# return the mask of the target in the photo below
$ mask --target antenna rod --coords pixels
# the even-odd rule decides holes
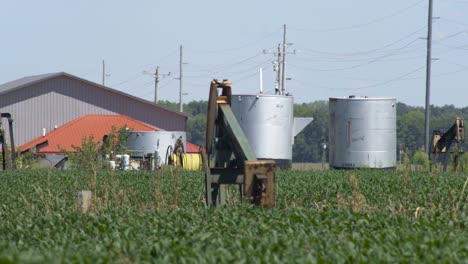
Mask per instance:
[[[432,59],[431,56],[432,32],[433,7],[433,0],[429,0],[428,21],[427,45],[426,71],[426,87],[425,110],[425,150],[426,154],[430,154],[429,141],[429,137],[430,115],[430,98],[431,64]]]

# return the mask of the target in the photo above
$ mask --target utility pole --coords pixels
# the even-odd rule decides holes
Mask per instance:
[[[281,64],[281,54],[282,56],[281,50],[281,46],[282,45],[278,44],[277,58],[276,67],[277,75],[277,79],[276,86],[277,86],[275,90],[275,94],[281,94],[280,92],[282,83],[281,82],[281,73],[282,69]]]
[[[286,50],[287,46],[292,45],[292,43],[287,43],[286,40],[286,24],[284,24],[283,27],[283,43],[282,60],[282,64],[281,71],[282,69],[281,84],[281,89],[280,93],[281,95],[285,95],[285,80],[289,80],[286,77],[285,69],[287,68],[285,67],[286,61],[286,56],[287,52]],[[296,54],[296,50],[295,50],[290,54]]]
[[[283,95],[285,94],[285,86],[284,88],[285,82],[285,70],[286,52],[286,44],[287,46],[286,39],[286,24],[284,24],[283,27],[283,42],[282,65],[282,71],[281,86],[281,90],[280,94]]]
[[[159,79],[162,78],[169,76],[171,76],[171,72],[166,73],[164,74],[160,74],[159,71],[159,66],[157,66],[155,72],[156,73],[152,73],[147,71],[146,70],[142,72],[142,74],[155,76],[154,77],[155,79],[154,90],[155,88],[154,97],[154,103],[157,104],[158,100],[158,89]]]
[[[111,76],[110,74],[106,74],[105,64],[105,60],[102,60],[102,85],[105,86],[105,78]]]
[[[275,94],[280,95],[285,95],[285,80],[289,80],[286,77],[285,70],[286,56],[287,52],[286,50],[287,46],[292,45],[292,43],[287,43],[286,40],[286,24],[284,24],[283,27],[283,43],[278,45],[278,49],[277,52],[270,51],[264,50],[263,51],[264,54],[274,54],[277,58],[276,62],[273,62],[274,66],[274,71],[277,71],[277,76]],[[290,54],[296,54],[296,50],[295,50]],[[281,48],[281,44],[282,46],[282,51]]]
[[[102,60],[102,85],[105,86],[105,62],[106,61]]]
[[[430,153],[429,140],[430,113],[430,92],[431,70],[431,63],[432,59],[431,55],[432,33],[433,8],[433,0],[429,0],[428,19],[427,45],[426,71],[426,86],[425,109],[425,151],[428,156]]]
[[[158,100],[158,89],[159,79],[162,78],[169,76],[171,76],[171,72],[169,72],[165,74],[160,74],[159,71],[159,66],[157,66],[154,74],[155,82],[155,88],[154,99],[154,103],[157,104]],[[149,74],[151,73],[147,73],[149,72],[144,71],[143,74]],[[152,73],[151,75],[153,75]]]
[[[155,76],[155,85],[154,89],[155,87],[154,98],[154,104],[157,104],[158,100],[158,91],[159,75],[159,66],[157,66],[156,69],[154,76]]]
[[[182,95],[183,85],[182,81],[183,75],[183,48],[181,44],[180,47],[180,58],[179,73],[180,71],[179,78],[179,111],[182,112],[183,112],[183,98],[182,100],[183,93]]]
[[[277,73],[275,87],[275,94],[279,95],[280,94],[281,84],[281,53],[281,44],[278,44],[277,52],[270,50],[263,50],[263,54],[273,54],[276,58],[274,62],[273,60],[273,70]]]

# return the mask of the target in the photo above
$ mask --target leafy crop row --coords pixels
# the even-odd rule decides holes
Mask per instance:
[[[234,189],[229,197],[231,206],[214,209],[204,207],[203,174],[168,169],[157,172],[122,172],[97,174],[95,179],[77,171],[28,171],[0,173],[0,262],[183,262],[317,262],[441,262],[468,262],[468,190],[463,191],[467,176],[452,174],[433,175],[429,173],[367,170],[353,171],[279,171],[277,177],[277,208],[269,210],[256,208],[238,202]],[[76,192],[96,186],[92,212],[83,215],[76,207]]]

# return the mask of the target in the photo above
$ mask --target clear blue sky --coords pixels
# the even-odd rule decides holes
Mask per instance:
[[[17,0],[4,0],[0,9],[0,83],[31,75],[62,71],[101,83],[101,61],[105,59],[107,71],[106,85],[149,100],[153,99],[153,79],[151,75],[143,75],[143,71],[153,72],[158,64],[162,73],[172,72],[172,76],[161,80],[159,98],[178,102],[179,44],[184,46],[184,83],[185,101],[207,100],[209,83],[212,78],[233,80],[233,93],[256,93],[259,88],[258,68],[264,67],[264,89],[271,92],[274,88],[273,55],[262,54],[262,50],[275,49],[282,40],[282,25],[287,24],[287,40],[293,44],[288,51],[298,50],[296,54],[287,56],[287,90],[294,94],[296,102],[307,102],[352,94],[374,96],[390,96],[410,105],[423,106],[425,101],[425,77],[426,43],[428,0],[405,0],[383,1],[368,0],[346,1],[273,1],[220,1],[164,1],[82,0],[78,1],[58,0],[29,1]],[[435,22],[433,26],[433,57],[439,59],[433,62],[431,103],[437,105],[451,104],[461,107],[468,106],[468,0],[434,0]]]

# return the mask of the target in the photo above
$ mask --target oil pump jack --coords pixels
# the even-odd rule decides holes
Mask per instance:
[[[432,152],[434,156],[435,161],[438,159],[440,154],[445,154],[443,158],[443,170],[446,171],[448,161],[447,157],[447,153],[450,153],[450,149],[453,143],[457,144],[464,141],[465,134],[464,125],[464,119],[457,117],[454,124],[446,131],[438,130],[433,130],[432,148]]]
[[[208,104],[207,122],[206,131],[206,143],[205,148],[207,156],[204,155],[206,202],[208,206],[215,206],[225,203],[225,196],[224,185],[231,184],[238,185],[241,199],[246,198],[252,203],[258,206],[270,208],[275,207],[275,183],[276,163],[272,160],[258,160],[252,150],[250,145],[231,108],[231,83],[227,80],[219,81],[215,79],[211,82]],[[214,166],[210,166],[210,155],[214,155]],[[218,89],[222,89],[220,95]]]

